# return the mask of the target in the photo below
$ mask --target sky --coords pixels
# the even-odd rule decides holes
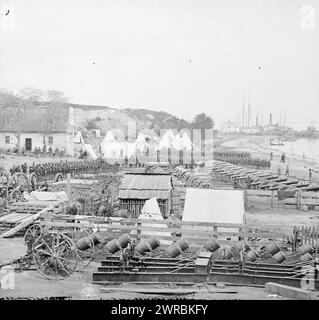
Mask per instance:
[[[280,114],[286,113],[287,125],[304,127],[308,124],[319,125],[319,17],[319,2],[315,0],[163,0],[27,0],[0,0],[0,88],[16,90],[26,87],[62,90],[73,103],[104,105],[121,108],[128,107],[167,111],[188,121],[201,111],[211,115],[218,124],[227,119],[240,120],[244,93],[246,102],[250,93],[252,115],[264,113],[265,120],[272,111],[274,120],[278,122]]]

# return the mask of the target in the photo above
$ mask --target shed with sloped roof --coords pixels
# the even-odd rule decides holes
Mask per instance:
[[[137,218],[140,214],[146,200],[156,197],[163,217],[168,217],[170,214],[171,204],[172,182],[171,176],[167,174],[131,174],[127,173],[122,179],[119,191],[120,209],[127,210],[131,213],[131,216]]]

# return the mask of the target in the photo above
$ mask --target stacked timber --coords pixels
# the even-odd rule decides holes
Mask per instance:
[[[6,232],[25,222],[25,221],[29,221],[31,217],[36,216],[40,212],[47,208],[49,208],[46,213],[53,214],[51,213],[57,214],[65,212],[65,206],[61,203],[57,201],[29,201],[27,202],[18,202],[10,204],[7,209],[6,214],[3,214],[0,218],[0,232],[1,236],[4,232]],[[18,231],[25,232],[25,227]]]
[[[101,208],[109,208],[112,204],[113,199],[114,195],[112,190],[118,183],[117,175],[113,175],[103,175],[92,177],[91,178],[87,177],[84,179],[73,179],[69,181],[64,181],[53,183],[49,186],[49,191],[54,192],[59,192],[64,191],[69,195],[69,200],[73,200],[79,202],[81,205],[80,214],[87,215],[95,215],[100,214]]]

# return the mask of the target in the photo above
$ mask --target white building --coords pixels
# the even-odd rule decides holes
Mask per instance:
[[[50,147],[54,150],[58,147],[60,151],[63,148],[66,155],[74,156],[74,119],[73,108],[69,107],[53,108],[46,106],[33,106],[31,107],[25,107],[19,110],[16,108],[7,108],[0,110],[0,149],[6,151],[9,149],[12,150],[16,147],[30,151],[34,151],[36,147],[42,149],[45,144],[48,150]]]

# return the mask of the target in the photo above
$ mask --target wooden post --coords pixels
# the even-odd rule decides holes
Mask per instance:
[[[297,209],[300,210],[300,204],[301,200],[300,202],[301,197],[301,193],[300,190],[297,194]]]
[[[274,190],[272,190],[271,193],[271,207],[273,210],[274,206]]]
[[[67,196],[69,201],[72,200],[71,187],[71,174],[69,173],[67,173]]]
[[[317,248],[318,242],[318,227],[316,227],[315,236],[316,237],[315,240],[315,257],[317,257],[317,252],[318,252]]]
[[[141,231],[140,226],[141,228],[141,222],[137,222],[137,238],[136,238],[138,242],[141,240]]]
[[[248,205],[248,200],[247,189],[245,189],[243,190],[244,200],[244,209],[247,209]]]
[[[216,226],[214,226],[213,229],[214,232],[217,232],[218,231],[218,227]],[[213,237],[217,239],[219,237],[217,235],[213,235],[215,236]]]

